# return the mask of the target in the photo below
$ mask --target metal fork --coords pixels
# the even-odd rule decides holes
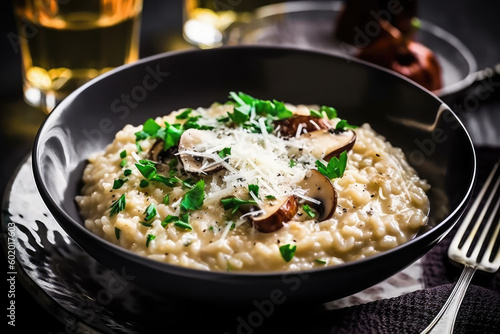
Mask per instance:
[[[421,334],[432,333],[452,333],[457,314],[468,287],[476,270],[480,270],[492,273],[497,271],[500,266],[500,254],[499,250],[500,244],[499,232],[500,228],[500,173],[500,159],[495,165],[481,190],[454,237],[448,249],[448,257],[453,260],[464,265],[463,271],[450,295],[440,311],[429,325]]]

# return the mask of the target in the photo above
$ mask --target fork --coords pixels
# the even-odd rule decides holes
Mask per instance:
[[[420,334],[435,333],[452,333],[457,314],[468,287],[476,270],[480,270],[492,273],[497,271],[500,266],[500,254],[499,250],[500,244],[499,232],[500,228],[500,190],[500,159],[493,168],[489,176],[450,244],[448,251],[448,258],[465,266],[462,273],[450,295],[444,305],[428,327],[423,330]]]

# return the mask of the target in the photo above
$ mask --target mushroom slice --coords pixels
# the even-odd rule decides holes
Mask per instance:
[[[282,228],[284,223],[290,221],[294,217],[298,210],[298,205],[296,197],[292,195],[291,196],[272,201],[268,204],[266,204],[261,208],[266,212],[257,216],[252,216],[253,225],[259,232],[268,233],[274,232]]]
[[[186,152],[188,151],[194,151],[196,146],[204,142],[208,142],[212,141],[214,136],[212,132],[195,129],[187,129],[181,136],[179,140],[178,148],[180,160],[186,172],[193,173],[203,173],[207,174],[217,172],[224,167],[220,164],[213,164],[213,160],[203,156],[203,152],[199,152],[199,155]],[[209,167],[205,167],[208,163]]]
[[[305,179],[298,184],[302,189],[307,190],[307,196],[315,199],[322,204],[310,203],[310,206],[319,212],[318,221],[323,221],[329,219],[334,215],[337,202],[337,193],[331,181],[317,170],[312,169]]]
[[[160,172],[168,171],[168,168],[165,162],[167,157],[172,154],[176,154],[177,147],[172,147],[165,151],[164,148],[164,142],[162,139],[158,139],[153,145],[147,154],[146,159],[153,161],[158,163],[157,170]]]
[[[305,140],[310,141],[313,148],[311,154],[317,158],[322,158],[328,162],[333,157],[338,157],[342,152],[351,150],[355,143],[356,139],[356,134],[354,131],[350,130],[339,132],[330,130],[323,129],[307,133],[300,136]]]
[[[287,119],[274,121],[275,126],[279,126],[278,132],[284,137],[292,137],[296,136],[300,126],[300,135],[307,132],[316,131],[322,129],[329,129],[333,127],[330,121],[324,118],[319,118],[310,116],[302,115],[295,115]]]

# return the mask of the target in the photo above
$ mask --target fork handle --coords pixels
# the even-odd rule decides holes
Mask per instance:
[[[422,331],[421,334],[426,334],[430,333],[432,334],[453,333],[453,331],[455,320],[468,287],[476,270],[474,266],[465,265],[461,275],[445,303],[439,312],[429,325],[429,326]]]

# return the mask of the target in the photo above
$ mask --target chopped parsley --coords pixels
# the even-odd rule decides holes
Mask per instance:
[[[115,227],[114,230],[115,228],[115,236],[118,241],[120,239],[120,235],[121,231],[119,228]]]
[[[231,147],[227,147],[223,148],[220,152],[219,150],[218,155],[221,159],[223,159],[228,156],[231,155]]]
[[[124,159],[125,157],[126,159],[127,153],[127,152],[128,151],[124,150],[120,152],[120,158]]]
[[[266,195],[265,198],[268,199],[272,200],[276,199],[276,197],[272,195]]]
[[[144,188],[149,186],[149,182],[147,180],[143,179],[144,180],[141,180],[139,185],[140,185],[141,188]]]
[[[249,184],[248,187],[249,192],[254,194],[256,198],[257,197],[258,199],[259,193],[259,186],[255,184]]]
[[[228,113],[229,119],[238,125],[242,125],[246,128],[257,130],[259,127],[254,128],[251,123],[249,124],[243,124],[248,122],[252,114],[253,114],[265,117],[269,120],[268,115],[269,116],[275,119],[284,119],[292,117],[293,113],[287,109],[284,103],[273,99],[273,101],[256,99],[251,96],[241,92],[238,93],[230,92],[229,98],[235,101],[235,105],[233,113]]]
[[[171,215],[168,215],[162,222],[162,224],[161,222],[162,227],[166,227],[168,224],[173,222],[179,220],[179,217]]]
[[[144,212],[146,222],[147,221],[149,221],[154,218],[157,214],[157,210],[155,205],[154,204],[150,204],[146,209]]]
[[[227,198],[221,199],[221,202],[225,210],[227,210],[232,209],[231,214],[233,214],[243,205],[255,205],[257,204],[255,200],[243,200],[236,197],[230,197],[232,198]]]
[[[141,222],[139,223],[146,227],[152,227],[152,223],[145,222]]]
[[[205,184],[204,180],[201,180],[196,183],[196,185],[185,194],[179,206],[184,210],[197,210],[201,208],[203,204],[205,198],[205,194],[204,187],[205,189]]]
[[[116,179],[118,180],[114,180],[113,186],[112,188],[116,190],[117,189],[121,188],[126,181],[128,181],[128,179]]]
[[[112,203],[110,207],[111,211],[110,212],[110,217],[112,217],[114,216],[125,209],[126,203],[126,198],[124,193],[120,198]]]
[[[173,222],[175,226],[185,229],[192,230],[192,228],[190,224],[189,223],[189,214],[184,214],[180,216],[181,217],[170,215],[169,215],[161,222],[162,227],[166,227],[168,224]]]
[[[148,160],[140,160],[140,162],[135,164],[137,168],[146,179],[150,181],[157,181],[162,183],[170,187],[174,187],[178,180],[178,179],[173,177],[169,178],[158,174],[155,166],[155,162]]]
[[[186,119],[190,116],[188,115],[194,110],[191,108],[189,108],[183,111],[183,112],[176,116],[176,119]]]
[[[289,166],[289,167],[293,167],[297,165],[297,161],[292,159],[290,159]]]
[[[168,205],[170,204],[170,200],[169,195],[171,194],[166,194],[163,199],[163,203],[164,205]]]
[[[326,264],[327,262],[325,260],[321,259],[315,259],[314,261],[319,264]]]
[[[290,260],[294,257],[297,247],[296,245],[287,244],[280,247],[279,248],[282,258],[287,262],[292,261]]]
[[[335,157],[332,157],[326,166],[319,160],[316,161],[317,170],[330,179],[338,178],[342,176],[345,170],[347,162],[347,152],[343,151],[339,156],[339,158]]]
[[[127,176],[129,176],[132,172],[133,171],[129,169],[125,169],[124,171],[124,175]]]
[[[358,128],[358,126],[352,125],[351,125],[346,121],[348,120],[340,120],[336,125],[335,129],[337,130],[341,130],[352,129]]]
[[[156,237],[156,236],[152,234],[148,234],[147,236],[146,243],[146,247],[148,247],[151,241],[155,239]]]
[[[308,204],[304,204],[302,208],[307,215],[312,218],[314,218],[316,215],[316,213],[312,210]]]
[[[127,165],[127,161],[128,160],[124,159],[120,162],[120,167],[122,167],[122,168],[126,166]]]
[[[326,106],[321,106],[320,111],[321,113],[325,113],[329,119],[333,119],[333,118],[337,117],[337,112],[335,108]]]

